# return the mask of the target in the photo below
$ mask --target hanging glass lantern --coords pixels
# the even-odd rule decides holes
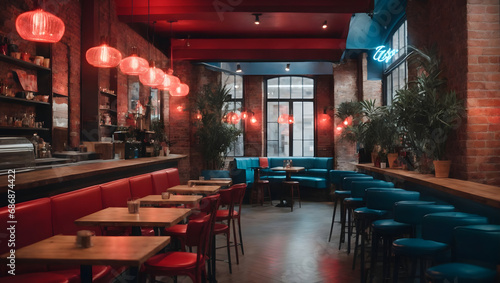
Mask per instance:
[[[169,91],[172,97],[173,96],[184,96],[188,95],[189,91],[189,86],[183,83],[180,83],[173,91],[171,90]]]
[[[120,63],[120,69],[122,73],[129,75],[139,75],[147,71],[149,67],[149,64],[146,59],[142,58],[137,55],[137,49],[136,47],[132,47],[130,56],[127,57],[123,59]]]
[[[139,79],[142,84],[146,86],[149,86],[154,88],[159,86],[162,85],[164,78],[164,73],[160,68],[156,68],[155,63],[152,59],[149,65],[149,69],[145,72],[139,75]]]
[[[36,10],[23,13],[17,17],[15,25],[17,31],[22,38],[26,40],[38,42],[53,43],[58,42],[64,34],[65,30],[64,22],[56,16],[41,9],[36,9]]]
[[[105,37],[102,37],[101,40],[102,44],[98,46],[90,48],[86,53],[86,59],[89,64],[95,67],[102,68],[112,68],[117,66],[120,62],[122,58],[121,52],[114,48],[107,45]]]

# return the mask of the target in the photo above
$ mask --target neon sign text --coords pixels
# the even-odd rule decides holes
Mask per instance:
[[[376,51],[373,57],[373,59],[379,62],[382,62],[389,63],[390,59],[397,53],[398,53],[398,50],[393,49],[389,48],[386,49],[386,47],[382,45],[383,46],[378,46],[376,49]]]

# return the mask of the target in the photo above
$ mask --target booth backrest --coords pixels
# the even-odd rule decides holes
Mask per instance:
[[[169,182],[166,170],[162,170],[151,173],[152,182],[153,186],[153,193],[158,195],[167,190],[167,188],[171,187],[169,184]]]
[[[148,174],[144,174],[139,176],[129,178],[130,185],[131,195],[134,198],[141,198],[153,194],[153,187],[151,175],[149,172]]]
[[[102,199],[102,204],[103,208],[112,207],[127,207],[127,200],[131,198],[130,186],[128,177],[123,179],[121,179],[107,183],[101,185]]]
[[[9,217],[10,213],[7,206],[0,208],[0,220],[2,224],[6,226],[6,229],[13,225],[15,226],[15,247],[9,247],[10,230],[4,230],[0,233],[4,233],[0,240],[0,254],[7,252],[11,249],[18,249],[50,237],[52,236],[52,230],[51,207],[49,198],[43,198],[16,204],[13,219]],[[16,262],[15,267],[16,274],[31,272],[39,272],[48,270],[46,265],[21,264]],[[3,264],[0,268],[1,272],[0,276],[6,275],[7,270],[7,266]],[[12,220],[18,223],[10,224],[7,222]]]
[[[165,170],[167,174],[168,178],[169,186],[172,187],[178,185],[180,185],[180,180],[179,173],[177,168],[169,168]]]
[[[75,220],[98,211],[102,209],[101,194],[101,189],[99,185],[94,186],[70,192],[57,195],[50,198],[51,202],[52,212],[53,234],[76,235],[77,230],[89,230],[94,231],[96,235],[100,235],[102,231],[97,227],[88,227],[78,226],[74,224]]]
[[[52,236],[52,228],[51,207],[49,198],[43,198],[16,204],[14,214],[13,214],[15,218],[9,218],[10,213],[7,206],[0,209],[0,222],[8,228],[10,225],[7,221],[17,221],[17,223],[12,224],[15,228],[15,248],[18,249]],[[0,238],[1,242],[0,249],[0,254],[2,254],[13,248],[8,246],[7,241],[11,235],[9,234],[5,237]],[[9,233],[10,230],[4,230],[0,233]]]

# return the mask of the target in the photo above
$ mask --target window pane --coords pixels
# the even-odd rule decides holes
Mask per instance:
[[[278,124],[279,126],[279,156],[289,156],[290,149],[289,130],[289,125],[287,124]]]
[[[293,125],[293,137],[294,141],[297,140],[302,140],[303,136],[303,119],[302,102],[294,102],[293,105],[294,124]],[[294,153],[295,151],[295,146],[294,148]]]
[[[306,99],[310,99],[314,98],[314,80],[310,78],[303,78],[303,97]]]
[[[313,140],[314,140],[314,107],[313,102],[304,102],[303,107],[304,111],[303,116],[303,125],[304,129],[303,131],[304,135],[304,139]]]
[[[304,141],[304,149],[303,156],[314,156],[314,141]]]
[[[289,103],[287,102],[280,102],[279,105],[279,115],[288,114],[290,114],[289,109]]]
[[[277,141],[279,139],[278,124],[279,123],[268,123],[267,130],[267,137],[268,141],[273,140]]]
[[[291,80],[290,77],[280,77],[279,82],[279,98],[282,99],[286,99],[290,98],[290,84]]]
[[[295,140],[294,138],[293,145],[293,156],[304,156],[302,155],[303,149],[303,141],[301,140]]]
[[[241,76],[235,76],[236,81],[235,84],[235,98],[238,99],[242,99],[243,97],[243,77]]]
[[[267,82],[267,94],[268,98],[272,99],[274,98],[278,98],[279,91],[278,90],[278,78],[272,78],[274,79],[269,79]]]
[[[302,88],[303,90],[302,83],[302,77],[292,77],[291,83],[292,81],[291,90],[291,94],[292,98],[302,98]]]

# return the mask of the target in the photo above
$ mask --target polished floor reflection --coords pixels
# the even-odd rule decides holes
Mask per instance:
[[[240,265],[235,264],[234,250],[232,250],[233,264],[233,273],[229,275],[227,262],[217,262],[217,279],[219,283],[234,282],[285,282],[289,283],[318,282],[344,283],[359,282],[359,270],[351,270],[352,255],[347,255],[345,246],[339,252],[338,247],[339,229],[341,225],[335,225],[334,234],[330,243],[327,243],[333,206],[331,202],[310,202],[302,201],[302,208],[295,207],[292,213],[289,208],[281,208],[273,207],[268,204],[261,206],[244,205],[242,212],[242,219],[245,255],[240,256]],[[227,258],[225,249],[218,249],[217,258]],[[177,282],[192,282],[188,277],[179,277]],[[158,279],[163,282],[172,282],[172,279],[166,277]],[[224,237],[219,237],[218,246],[224,245]]]

